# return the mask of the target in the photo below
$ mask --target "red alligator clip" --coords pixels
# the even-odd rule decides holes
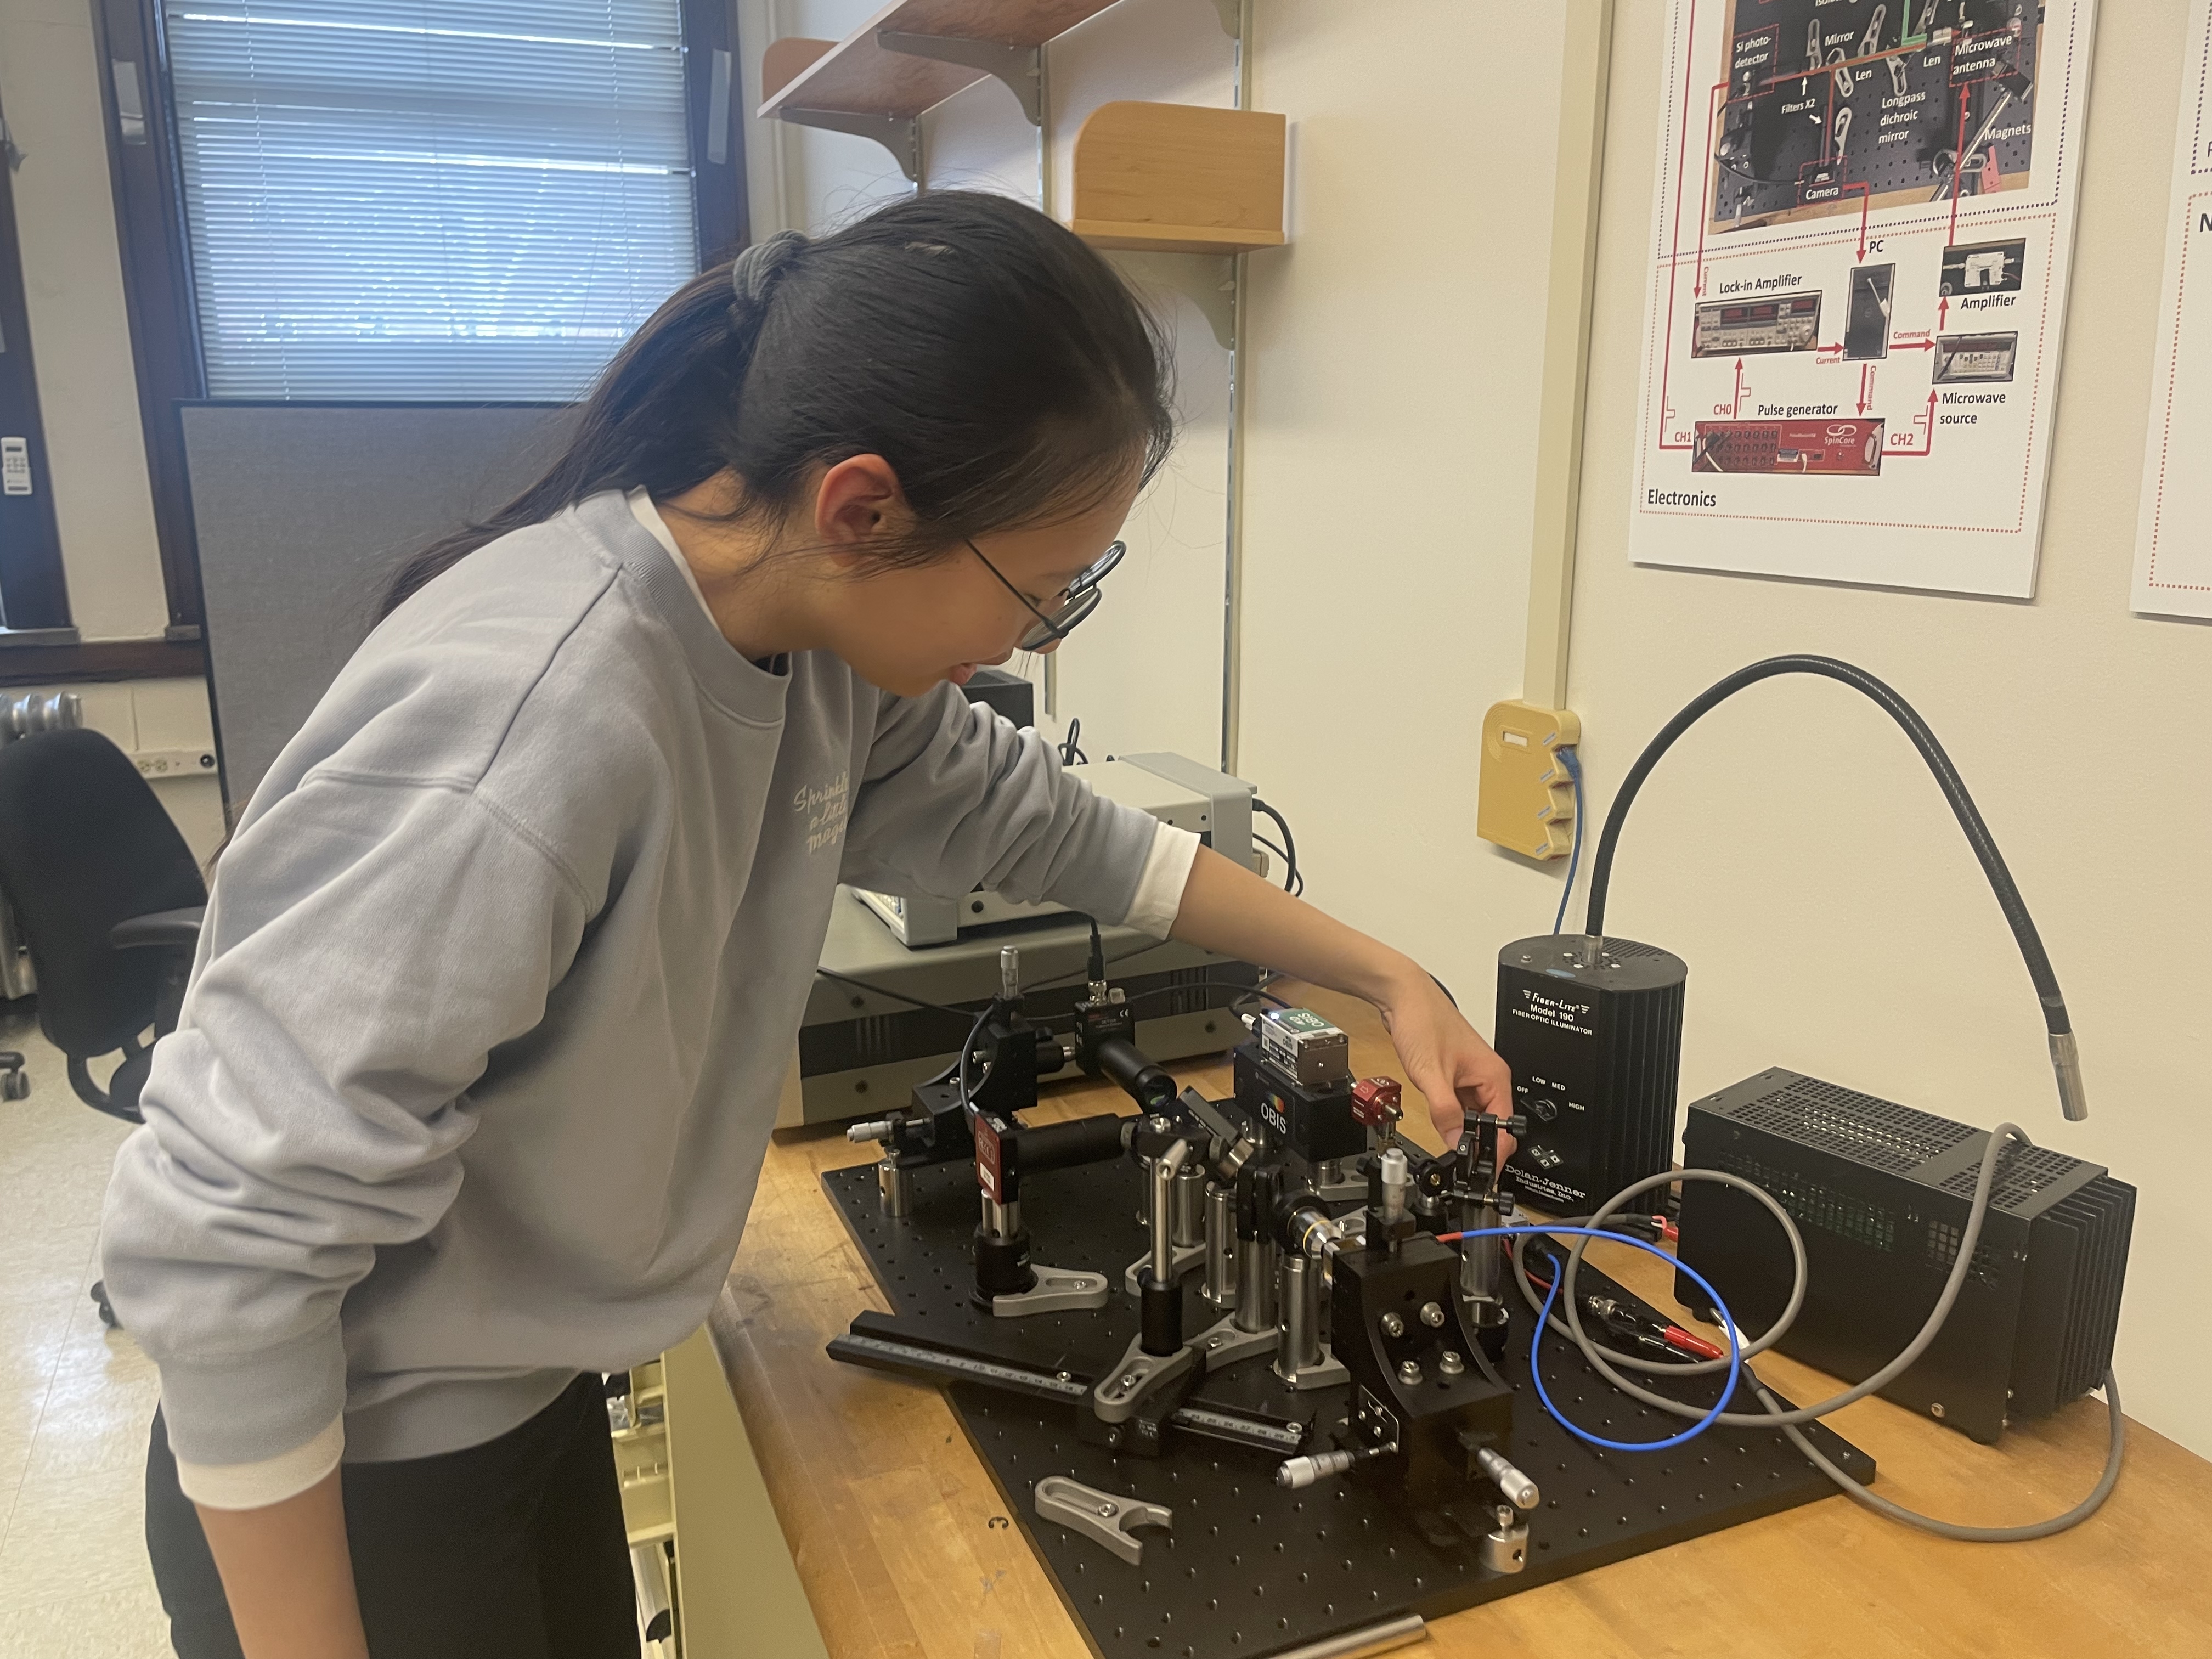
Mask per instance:
[[[1662,1334],[1664,1340],[1674,1348],[1705,1359],[1722,1359],[1726,1358],[1725,1350],[1676,1326],[1668,1324]]]

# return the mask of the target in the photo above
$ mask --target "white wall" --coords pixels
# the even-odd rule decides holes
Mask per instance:
[[[1229,259],[1183,254],[1111,255],[1174,336],[1181,443],[1122,532],[1130,550],[1099,611],[1058,654],[1054,701],[1039,725],[1056,734],[1071,715],[1082,719],[1084,749],[1091,755],[1170,749],[1212,763],[1219,757],[1225,563],[1228,359],[1193,294],[1221,288],[1232,275]],[[1233,47],[1206,0],[1125,0],[1047,46],[1052,198],[1065,216],[1073,143],[1083,120],[1100,102],[1127,98],[1224,106],[1234,100]],[[881,146],[856,137],[756,121],[747,141],[765,157],[781,146],[783,201],[757,200],[755,227],[827,231],[911,190]],[[1041,202],[1038,137],[1008,88],[988,78],[940,106],[923,120],[927,179],[932,187],[990,190]],[[870,0],[785,0],[767,8],[775,34],[836,38],[878,9]],[[748,43],[749,79],[757,94],[758,40]],[[1042,681],[1041,664],[1018,660],[1012,666]],[[753,173],[775,183],[773,161]]]
[[[1417,955],[1474,1006],[1488,1001],[1497,945],[1549,925],[1555,876],[1492,859],[1474,836],[1477,721],[1488,704],[1519,691],[1562,28],[1553,9],[1413,0],[1386,8],[1346,8],[1326,0],[1270,0],[1258,9],[1254,103],[1290,114],[1293,135],[1289,247],[1252,260],[1254,332],[1248,432],[1241,772],[1291,817],[1314,899]]]
[[[2142,1191],[2118,1362],[2132,1415],[2212,1454],[2194,1267],[2212,1241],[2196,1172],[2212,1164],[2212,968],[2194,942],[2212,933],[2212,773],[2202,724],[2212,702],[2212,629],[2131,617],[2125,608],[2184,13],[2182,0],[2109,8],[2093,79],[2081,229],[2039,598],[2023,605],[1638,568],[1626,556],[1636,358],[1648,248],[1662,0],[1619,0],[1570,698],[1584,720],[1593,825],[1641,744],[1686,699],[1727,671],[1779,651],[1830,652],[1890,678],[1934,723],[1978,799],[2043,931],[2079,1030],[2094,1115],[2077,1127],[2058,1118],[2034,1000],[2008,933],[1932,782],[1880,712],[1833,684],[1766,684],[1715,714],[1664,763],[1640,800],[1616,870],[1611,925],[1682,953],[1692,963],[1685,1099],[1779,1063],[1978,1124],[2013,1117],[2042,1141],[2107,1164]],[[1317,901],[1420,956],[1486,1016],[1502,945],[1549,927],[1564,872],[1506,855],[1473,836],[1480,713],[1520,688],[1561,32],[1552,8],[1470,7],[1459,0],[1269,0],[1257,9],[1254,102],[1291,118],[1291,246],[1252,258],[1242,771],[1291,815]],[[794,179],[802,214],[856,206],[886,174],[858,141],[807,135]],[[1205,0],[1129,0],[1096,22],[1128,27],[1126,73],[1213,15]],[[933,126],[939,154],[1013,173],[946,109]],[[1129,697],[1146,659],[1115,656],[1091,697]],[[831,35],[869,9],[855,0],[800,29]]]

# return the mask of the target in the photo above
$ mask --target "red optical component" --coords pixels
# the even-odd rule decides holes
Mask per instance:
[[[985,1195],[995,1202],[1000,1200],[1002,1172],[1002,1142],[1000,1135],[988,1120],[978,1115],[974,1124],[974,1137],[978,1183]]]
[[[1370,1128],[1383,1128],[1401,1117],[1402,1085],[1395,1079],[1379,1076],[1358,1080],[1352,1089],[1353,1115],[1358,1121]]]
[[[1663,1340],[1671,1346],[1704,1359],[1722,1359],[1726,1358],[1725,1350],[1676,1326],[1668,1325],[1662,1333]]]

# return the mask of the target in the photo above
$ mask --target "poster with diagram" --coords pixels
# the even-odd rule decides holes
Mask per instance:
[[[2185,64],[2160,309],[2160,336],[2152,386],[2131,605],[2138,612],[2212,618],[2212,3],[2195,0]]]
[[[2070,259],[2094,15],[2090,0],[1671,0],[1630,551],[1637,562],[2024,598],[2033,595]]]

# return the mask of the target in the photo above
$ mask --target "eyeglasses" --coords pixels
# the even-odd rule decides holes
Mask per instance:
[[[1068,583],[1058,604],[1048,611],[1042,610],[1003,575],[969,539],[965,544],[1036,620],[1016,642],[1016,649],[1032,653],[1065,638],[1073,629],[1096,609],[1102,597],[1098,584],[1120,563],[1126,552],[1126,544],[1117,539],[1094,562]]]

